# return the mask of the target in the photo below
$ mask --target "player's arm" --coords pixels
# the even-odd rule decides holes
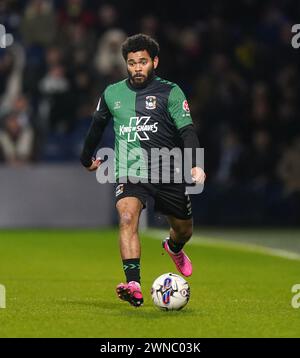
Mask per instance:
[[[192,178],[196,183],[203,184],[205,179],[205,175],[204,171],[201,167],[197,165],[196,158],[196,151],[200,146],[198,138],[195,130],[193,124],[187,100],[182,90],[176,85],[171,91],[169,96],[168,107],[169,112],[180,135],[183,141],[184,148],[191,148],[192,153],[191,164],[191,172]]]
[[[196,151],[200,146],[198,138],[195,130],[193,125],[191,124],[190,124],[179,129],[179,133],[182,139],[184,144],[184,148],[191,148],[192,155],[191,162],[191,174],[192,178],[196,183],[203,184],[206,176],[203,169],[199,166],[197,165],[196,156]]]
[[[102,138],[105,128],[109,121],[112,116],[107,105],[105,101],[105,97],[106,96],[102,95],[98,103],[97,110],[94,112],[92,122],[86,137],[84,143],[83,149],[80,158],[80,160],[83,166],[87,168],[89,171],[93,171],[97,169],[101,163],[101,161],[99,158],[95,159],[94,154]]]

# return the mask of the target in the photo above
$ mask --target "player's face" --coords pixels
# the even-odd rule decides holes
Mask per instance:
[[[158,64],[158,57],[156,57],[152,60],[149,54],[146,50],[141,51],[133,52],[128,53],[127,60],[127,68],[130,80],[133,85],[137,87],[142,86],[146,83],[148,79],[152,76],[154,69],[156,69]]]

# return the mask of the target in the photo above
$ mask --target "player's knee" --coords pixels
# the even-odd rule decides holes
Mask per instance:
[[[135,221],[134,218],[134,214],[129,211],[125,211],[120,214],[120,226],[123,227],[133,226]]]

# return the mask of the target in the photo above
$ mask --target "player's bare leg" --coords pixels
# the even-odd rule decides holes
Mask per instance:
[[[179,272],[186,276],[190,276],[192,273],[192,265],[190,260],[183,250],[185,243],[191,238],[193,230],[193,224],[192,219],[183,220],[176,218],[173,216],[168,216],[167,218],[170,225],[170,237],[163,241],[163,247],[167,252],[170,256],[174,262]]]
[[[126,197],[119,200],[116,206],[119,216],[119,240],[121,257],[123,261],[123,268],[127,279],[127,283],[122,283],[117,286],[117,295],[123,300],[127,301],[132,305],[136,307],[142,305],[143,301],[140,284],[140,261],[141,249],[138,231],[139,218],[143,207],[141,201],[135,197]]]
[[[188,242],[192,235],[193,231],[193,223],[192,219],[184,220],[176,218],[173,216],[167,216],[167,219],[170,225],[170,238],[177,244],[183,244],[183,245],[187,242]]]
[[[141,251],[139,238],[138,233],[138,226],[140,214],[142,210],[142,203],[138,198],[134,197],[126,197],[119,200],[116,206],[119,215],[120,245],[120,251],[122,259],[128,259],[140,257]]]

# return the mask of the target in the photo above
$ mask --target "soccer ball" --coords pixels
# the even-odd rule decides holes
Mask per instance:
[[[190,297],[190,288],[188,282],[180,276],[176,274],[171,273],[167,273],[158,277],[153,283],[151,290],[151,294],[153,302],[155,306],[162,310],[179,310],[183,308],[188,302]]]

